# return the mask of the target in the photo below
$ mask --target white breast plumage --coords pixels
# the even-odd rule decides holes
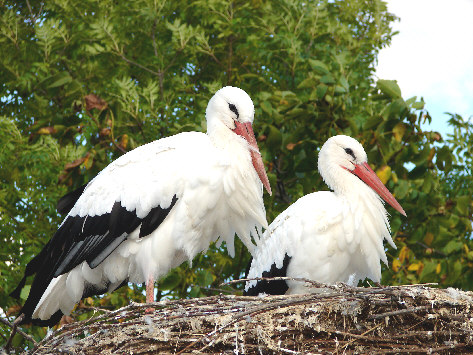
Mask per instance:
[[[358,141],[346,136],[337,136],[329,139],[322,148],[319,155],[319,168],[321,175],[334,192],[318,192],[307,195],[301,198],[279,215],[264,234],[262,242],[258,246],[247,277],[251,278],[281,276],[305,278],[329,284],[340,282],[355,284],[366,278],[379,282],[381,277],[380,261],[387,263],[383,240],[387,240],[389,244],[395,248],[390,232],[388,217],[380,196],[405,216],[404,211],[366,163],[366,154]],[[251,295],[262,293],[278,294],[285,293],[303,293],[307,290],[302,283],[294,281],[269,282],[252,280],[247,282],[245,289],[246,294]]]

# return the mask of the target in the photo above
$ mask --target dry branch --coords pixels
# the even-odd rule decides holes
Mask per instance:
[[[275,352],[282,353],[374,353],[378,354],[401,353],[464,353],[473,352],[473,293],[451,289],[443,290],[419,285],[413,286],[359,288],[339,285],[323,289],[316,293],[304,295],[255,297],[224,295],[195,299],[164,301],[152,304],[156,311],[149,315],[144,313],[149,304],[132,304],[121,309],[103,314],[89,320],[66,325],[38,344],[31,354],[55,354],[59,352],[73,354],[147,354],[160,352],[173,353],[241,353],[250,354]]]

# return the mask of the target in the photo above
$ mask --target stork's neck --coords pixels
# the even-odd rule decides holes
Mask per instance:
[[[362,204],[363,205],[374,209],[380,211],[380,213],[384,215],[386,212],[382,200],[376,192],[370,187],[365,183],[353,175],[353,183],[348,186],[348,187],[335,190],[334,191],[338,196],[346,198],[350,202],[348,203],[356,205],[360,208]]]
[[[231,151],[237,154],[241,151],[248,151],[248,145],[244,139],[240,136],[236,134],[226,126],[219,120],[211,120],[208,124],[207,134],[214,145],[218,148],[225,151]]]
[[[383,202],[379,195],[370,187],[356,176],[340,167],[334,172],[337,174],[331,174],[330,179],[325,180],[327,183],[337,196],[344,199],[346,203],[350,205],[350,210],[359,212],[360,213],[367,213],[372,217],[374,221],[385,224],[389,230],[389,227],[386,210],[385,210]]]

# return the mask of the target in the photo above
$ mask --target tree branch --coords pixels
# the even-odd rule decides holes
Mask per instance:
[[[122,59],[128,63],[138,67],[154,75],[159,77],[160,75],[160,73],[146,67],[134,61],[127,58],[124,54],[117,52],[115,53],[122,58]]]
[[[8,320],[1,317],[0,318],[0,322],[9,327],[12,328],[12,332],[10,337],[5,347],[5,351],[6,349],[7,353],[11,345],[11,342],[15,333],[18,333],[26,339],[31,342],[36,346],[37,342],[29,335],[24,332],[20,329],[18,327],[16,323],[15,325],[16,320],[14,323],[9,322]],[[17,320],[22,320],[19,318],[17,318]]]

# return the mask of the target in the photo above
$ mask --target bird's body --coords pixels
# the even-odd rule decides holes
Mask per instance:
[[[148,302],[153,283],[173,268],[208,248],[209,244],[219,239],[226,242],[229,253],[233,255],[233,240],[235,232],[249,249],[253,248],[251,236],[258,237],[254,232],[266,226],[265,212],[262,196],[262,183],[269,189],[266,176],[251,128],[254,110],[250,98],[240,89],[228,87],[219,91],[210,102],[207,110],[208,134],[194,132],[182,133],[144,145],[118,158],[94,178],[83,190],[71,195],[73,200],[65,204],[73,206],[57,232],[40,253],[27,266],[25,275],[36,273],[28,299],[22,309],[25,320],[45,325],[55,324],[63,314],[67,314],[81,298],[113,290],[126,282],[147,283]],[[242,134],[238,133],[238,127],[248,129]],[[229,104],[239,110],[235,116]]]
[[[367,183],[381,190],[380,182],[364,182],[365,176],[375,180],[376,175],[366,167],[366,154],[358,142],[348,136],[337,136],[326,142],[319,155],[319,169],[323,178],[334,191],[315,192],[301,198],[291,205],[276,218],[265,232],[257,248],[247,278],[283,276],[309,279],[328,284],[343,282],[356,285],[358,281],[368,278],[379,283],[381,276],[380,261],[387,263],[383,242],[385,240],[395,248],[390,232],[389,222],[379,193],[390,203],[394,203],[386,189],[376,192]],[[245,289],[247,295],[256,295],[260,293],[275,294],[306,293],[307,289],[302,282],[289,280],[271,281],[247,281]],[[361,173],[357,169],[364,169]]]

